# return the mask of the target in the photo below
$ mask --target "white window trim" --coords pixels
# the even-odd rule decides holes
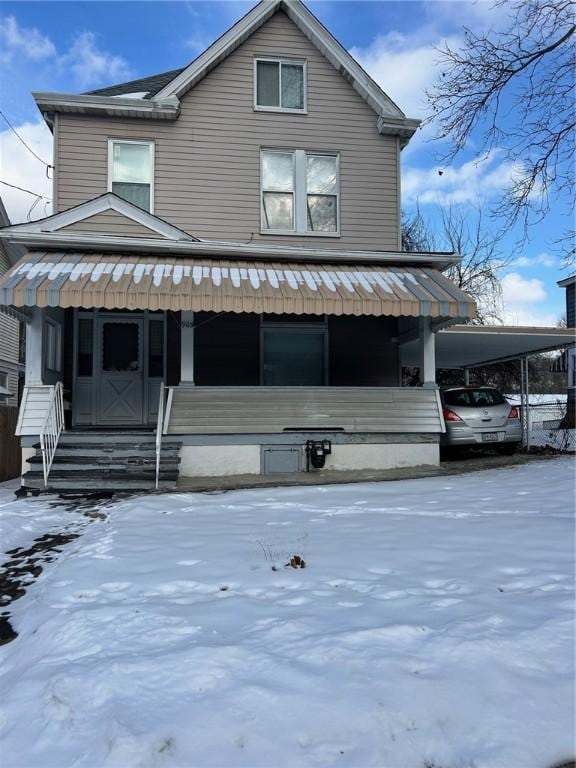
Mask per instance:
[[[3,370],[0,370],[0,387],[7,389],[9,388],[9,373]]]
[[[253,71],[253,93],[254,111],[272,112],[294,114],[307,114],[307,60],[260,56],[254,58]],[[279,97],[281,100],[281,94],[282,64],[293,65],[299,65],[303,67],[303,109],[299,109],[258,105],[257,100],[257,68],[258,62],[271,62],[280,64],[279,79]]]
[[[340,228],[341,215],[340,208],[340,153],[332,151],[309,150],[263,147],[260,151],[260,195],[261,221],[260,234],[265,235],[311,237],[328,237],[337,238],[341,237]],[[264,189],[263,178],[263,153],[275,153],[283,154],[290,153],[295,157],[293,165],[294,171],[293,192],[294,206],[294,229],[290,230],[280,229],[268,229],[263,226],[265,220],[263,202]],[[306,159],[308,155],[321,156],[323,155],[336,158],[337,166],[337,186],[336,193],[337,229],[333,232],[311,231],[307,230],[307,169]]]
[[[45,318],[44,321],[46,328],[50,327],[54,329],[54,341],[55,345],[54,352],[54,367],[52,367],[51,354],[48,331],[46,331],[45,340],[46,347],[44,353],[44,366],[46,370],[55,373],[60,373],[62,369],[62,325],[58,322],[50,318]]]
[[[155,180],[155,142],[150,140],[115,138],[108,138],[108,179],[107,192],[113,192],[113,148],[114,144],[128,144],[147,145],[149,148],[151,169],[150,192],[150,214],[154,214]]]

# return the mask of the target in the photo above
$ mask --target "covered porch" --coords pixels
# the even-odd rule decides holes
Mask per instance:
[[[160,435],[178,435],[182,442],[182,472],[190,474],[227,474],[233,472],[299,471],[304,468],[305,446],[311,441],[331,444],[325,460],[333,468],[385,467],[438,462],[437,442],[444,425],[435,380],[435,333],[439,328],[474,316],[474,303],[434,268],[428,266],[299,264],[156,258],[46,252],[28,254],[1,287],[0,303],[16,306],[29,313],[27,385],[19,425],[20,435],[39,435],[51,389],[62,385],[66,429],[151,430]],[[417,344],[420,387],[402,387],[400,350],[404,344]]]

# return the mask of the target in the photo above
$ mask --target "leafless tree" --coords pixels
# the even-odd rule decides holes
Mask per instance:
[[[431,223],[424,219],[418,208],[412,216],[403,215],[403,249],[410,251],[452,251],[462,255],[462,261],[446,270],[445,274],[457,285],[476,300],[478,311],[474,324],[502,323],[503,308],[501,287],[499,276],[501,269],[507,265],[509,259],[502,256],[497,240],[485,225],[482,211],[465,215],[449,207],[438,209],[438,226],[434,229]]]
[[[481,143],[481,156],[497,150],[502,158],[513,164],[515,170],[508,188],[493,210],[504,232],[520,222],[523,226],[523,240],[527,237],[531,225],[541,222],[561,194],[569,199],[567,215],[572,220],[574,204],[575,110],[575,0],[493,0],[504,21],[502,29],[478,33],[465,27],[463,46],[456,51],[447,44],[440,50],[441,76],[428,94],[430,109],[429,121],[437,128],[436,138],[449,139],[450,147],[442,160],[449,163],[465,148],[472,137]],[[556,242],[569,264],[575,262],[574,231],[567,231]]]

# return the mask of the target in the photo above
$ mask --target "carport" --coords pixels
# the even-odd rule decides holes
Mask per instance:
[[[456,325],[436,332],[436,369],[456,369],[463,370],[465,383],[468,382],[468,370],[478,367],[515,360],[520,361],[521,377],[521,405],[523,434],[526,447],[530,447],[530,414],[528,406],[530,393],[529,366],[528,362],[530,357],[539,354],[574,347],[576,340],[574,328],[557,328],[506,326],[475,326]],[[409,340],[400,345],[400,355],[401,365],[407,367],[419,367],[419,348],[416,340]]]

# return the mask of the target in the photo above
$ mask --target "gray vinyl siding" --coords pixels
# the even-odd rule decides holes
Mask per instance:
[[[57,210],[62,211],[107,191],[107,139],[117,137],[155,141],[155,214],[190,233],[203,238],[313,245],[318,247],[390,250],[398,248],[398,146],[396,138],[378,135],[375,113],[298,29],[281,11],[182,98],[182,111],[176,122],[98,118],[76,115],[59,115],[57,137],[58,141]],[[340,152],[340,237],[260,235],[260,148],[271,147]],[[304,115],[261,112],[253,110],[253,59],[259,55],[306,59],[308,70],[308,113]]]
[[[123,236],[153,238],[162,238],[162,235],[138,223],[133,221],[113,210],[108,210],[95,215],[83,220],[67,226],[62,229],[68,232],[105,234],[114,232]]]
[[[567,327],[572,328],[576,327],[576,284],[572,283],[566,287],[566,309]]]
[[[7,405],[17,405],[18,372],[18,367],[17,367],[19,355],[18,343],[19,339],[19,325],[18,321],[9,315],[0,311],[0,372],[8,374],[8,388],[14,393],[13,397],[2,401]],[[2,244],[0,244],[0,275],[4,274],[10,267],[10,262]]]

